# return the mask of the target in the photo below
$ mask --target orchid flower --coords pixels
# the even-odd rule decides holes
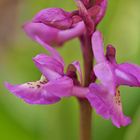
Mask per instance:
[[[63,60],[56,50],[48,45],[47,45],[39,39],[36,40],[49,51],[51,55],[49,56],[44,54],[40,54],[33,58],[33,60],[38,69],[40,70],[43,76],[42,75],[41,79],[35,82],[28,82],[23,84],[17,85],[13,85],[6,82],[5,85],[9,90],[11,92],[17,96],[17,97],[21,98],[26,102],[30,104],[52,104],[58,102],[63,97],[75,96],[80,97],[84,97],[87,92],[84,88],[81,88],[77,86],[74,86],[74,83],[72,79],[73,78],[69,73],[69,76],[65,74],[64,73],[64,62]],[[71,64],[71,65],[75,70],[74,72],[76,72],[76,70],[81,74],[80,65],[78,61],[76,61]],[[72,72],[70,71],[72,70],[68,69],[69,72]],[[79,76],[82,78],[82,75]],[[81,78],[80,82],[82,80]],[[71,76],[72,78],[69,77]]]
[[[101,33],[97,31],[93,34],[92,39],[92,47],[95,58],[97,63],[94,68],[94,70],[96,77],[100,80],[100,84],[98,84],[92,83],[89,88],[90,92],[87,95],[87,97],[92,106],[95,108],[96,112],[106,119],[111,119],[114,125],[118,126],[116,127],[124,126],[128,125],[131,121],[129,117],[124,116],[122,108],[122,106],[119,88],[120,85],[124,85],[131,86],[140,87],[140,77],[138,73],[140,73],[140,67],[134,64],[128,63],[117,64],[116,60],[115,59],[115,52],[116,54],[115,48],[108,44],[106,56],[104,54],[103,45],[103,41]]]
[[[35,16],[32,20],[32,21],[25,23],[23,27],[28,36],[32,38],[33,40],[37,41],[36,38],[36,36],[46,43],[47,44],[52,45],[56,45],[60,46],[61,45],[65,42],[71,39],[79,36],[83,34],[84,31],[85,33],[85,26],[83,22],[82,21],[78,23],[73,24],[72,13],[64,11],[63,9],[57,8],[47,8],[49,9],[44,9],[42,10],[38,13]]]
[[[94,30],[94,23],[96,25],[101,21],[104,16],[106,10],[107,0],[98,1],[98,0],[88,9],[86,9],[81,1],[79,1],[79,9],[82,9],[78,11],[67,12],[60,8],[50,8],[41,10],[40,12],[36,14],[34,18],[30,21],[24,24],[23,28],[28,36],[32,38],[33,40],[37,41],[36,38],[36,36],[46,43],[47,44],[51,45],[55,45],[60,46],[67,41],[77,37],[79,37],[85,33],[86,31],[86,26],[92,28],[89,30]],[[81,11],[82,11],[82,15],[78,12]],[[89,17],[85,19],[82,18],[85,17]],[[87,14],[85,14],[85,11],[87,11]],[[90,18],[90,22],[89,20]]]
[[[140,87],[140,66],[130,63],[126,62],[119,65],[116,60],[116,50],[112,45],[108,45],[106,51],[106,55],[104,52],[104,47],[102,34],[96,30],[98,25],[101,21],[106,13],[108,0],[73,0],[76,2],[78,9],[70,12],[65,11],[60,8],[50,8],[44,9],[37,13],[32,19],[32,20],[24,24],[23,28],[28,36],[32,39],[37,42],[45,48],[49,53],[49,55],[45,54],[39,54],[32,59],[34,63],[41,73],[41,78],[37,81],[32,82],[28,82],[23,84],[14,85],[7,82],[5,84],[6,88],[12,93],[18,97],[22,99],[27,103],[32,104],[53,104],[59,102],[62,98],[74,96],[78,99],[80,106],[80,133],[81,139],[86,140],[90,140],[91,134],[91,121],[92,111],[91,106],[96,110],[97,114],[101,115],[105,119],[110,119],[115,126],[119,128],[122,126],[126,126],[131,123],[130,117],[124,115],[123,110],[120,91],[119,87],[122,85],[126,86],[135,87]],[[60,55],[51,45],[62,46],[65,42],[75,38],[79,38],[81,45],[81,50],[83,55],[84,69],[84,78],[83,78],[81,69],[79,61],[75,61],[68,65],[68,66],[64,72],[65,66],[64,61]],[[93,66],[94,55],[96,62],[95,66]],[[98,78],[99,83],[95,82]]]

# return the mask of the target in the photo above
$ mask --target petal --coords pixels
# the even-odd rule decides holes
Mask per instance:
[[[36,38],[37,37],[41,40],[45,42],[47,44],[52,45],[56,45],[60,46],[67,41],[72,39],[76,37],[79,37],[81,35],[85,32],[85,26],[83,22],[80,22],[75,25],[71,28],[70,29],[62,30],[46,25],[42,23],[29,22],[27,23],[23,26],[23,28],[28,36],[32,38],[33,40],[37,41]]]
[[[86,98],[86,96],[89,92],[89,89],[86,87],[74,86],[72,91],[72,95],[76,97],[82,98]]]
[[[33,20],[33,22],[40,22],[45,24],[48,25],[61,29],[66,29],[71,27],[72,26],[72,22],[71,13],[67,12],[62,9],[58,8],[49,8],[41,10],[38,14],[37,13]]]
[[[86,97],[87,97],[87,98],[89,101],[92,107],[95,108],[95,109],[97,113],[98,114],[102,116],[103,118],[108,119],[110,118],[110,116],[108,102],[104,102],[104,101],[106,98],[106,93],[103,88],[103,87],[96,84],[92,84],[89,86],[89,90],[90,90]],[[103,98],[104,100],[101,99]]]
[[[123,114],[121,101],[120,100],[120,96],[121,95],[117,94],[114,96],[108,93],[104,87],[100,85],[95,84],[91,84],[89,88],[90,92],[87,95],[87,97],[89,101],[93,108],[95,108],[96,112],[104,118],[107,119],[111,119],[113,124],[119,128],[119,127],[129,125],[131,121],[129,117],[127,117]]]
[[[18,85],[13,85],[6,82],[5,85],[8,90],[12,93],[18,97],[22,99],[27,103],[32,104],[52,104],[57,102],[60,101],[60,98],[48,92],[44,87],[44,85],[47,83],[45,82],[38,81],[36,82],[29,82],[24,84]]]
[[[33,58],[33,60],[35,64],[42,73],[48,80],[52,80],[60,78],[64,73],[62,72],[64,72],[64,68],[62,64],[54,58],[50,56],[48,56],[44,54],[41,54],[37,55],[37,56]]]
[[[112,65],[111,66],[108,62],[104,63],[106,62],[102,63],[100,63],[96,65],[95,64],[94,70],[95,74],[99,80],[100,80],[101,84],[105,86],[109,92],[110,93],[114,95],[115,94],[115,90],[117,85],[116,86],[116,81]]]
[[[58,35],[58,39],[61,43],[62,44],[66,41],[67,41],[80,36],[85,33],[86,30],[85,25],[82,21],[78,23],[73,27],[69,29],[65,30],[61,30]]]
[[[140,85],[140,67],[137,65],[129,63],[125,63],[121,64],[118,64],[116,67],[115,73],[117,78],[117,81],[119,85],[123,85],[134,86],[139,87]]]
[[[65,97],[72,96],[73,84],[73,83],[72,79],[66,76],[65,76],[63,77],[62,77],[58,79],[50,81],[49,83],[45,85],[45,89],[50,93],[58,97]]]
[[[116,94],[113,98],[113,102],[114,100],[113,105],[113,106],[111,110],[112,116],[112,118],[111,118],[114,125],[116,125],[119,129],[120,127],[121,126],[125,126],[131,123],[131,119],[129,117],[125,116],[124,116],[122,108],[121,97],[120,96],[120,92],[117,88],[116,93]]]
[[[44,42],[37,37],[36,38],[37,42],[41,45],[47,50],[48,50],[52,57],[56,59],[57,62],[58,60],[60,64],[61,62],[61,64],[64,68],[64,63],[63,59],[57,51],[52,47],[46,44],[44,43],[46,42]]]
[[[50,26],[46,25],[42,23],[41,23],[27,22],[29,23],[25,23],[23,27],[24,30],[28,36],[32,38],[32,39],[36,41],[36,37],[40,38],[42,40],[47,44],[59,44],[59,40],[57,39],[59,30]]]
[[[103,43],[102,34],[98,31],[97,31],[93,33],[92,38],[92,49],[97,63],[104,62],[106,59],[104,55],[103,45],[104,47]]]

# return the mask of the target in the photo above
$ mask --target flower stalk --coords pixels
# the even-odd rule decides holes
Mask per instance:
[[[80,111],[80,140],[91,140],[91,134],[92,124],[91,126],[92,122],[92,109],[90,104],[87,99],[79,99]],[[91,42],[89,33],[84,35],[80,37],[81,44],[81,48],[83,55],[84,71],[84,81],[83,86],[88,87],[89,83],[90,85],[91,80],[91,76],[93,65],[93,56]]]
[[[91,140],[91,132],[92,124],[91,126],[92,122],[92,109],[90,104],[87,99],[79,99],[80,111],[80,140]]]

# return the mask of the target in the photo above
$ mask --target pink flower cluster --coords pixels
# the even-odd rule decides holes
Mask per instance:
[[[40,44],[42,46],[50,53],[50,55],[44,54],[38,54],[33,60],[36,66],[42,74],[41,78],[37,81],[33,82],[28,82],[23,84],[15,85],[6,82],[5,85],[9,91],[26,102],[30,104],[52,104],[57,102],[61,100],[61,98],[67,97],[74,96],[78,98],[86,98],[99,115],[106,119],[111,119],[113,124],[119,128],[119,127],[128,125],[131,121],[131,119],[123,114],[123,112],[119,86],[124,85],[131,86],[140,87],[140,67],[134,64],[126,63],[118,64],[115,58],[116,52],[115,48],[111,45],[108,45],[105,54],[104,51],[103,38],[101,32],[97,31],[97,26],[103,18],[105,14],[107,6],[107,0],[96,0],[93,2],[89,0],[75,0],[78,8],[79,9],[71,12],[65,11],[59,8],[52,8],[44,9],[37,13],[34,18],[23,26],[24,30],[29,37]],[[93,71],[96,77],[101,83],[91,82],[87,88],[82,85],[83,81],[82,71],[80,67],[80,63],[76,61],[68,65],[66,72],[64,70],[65,65],[63,59],[55,49],[54,46],[62,46],[66,42],[74,38],[79,38],[83,35],[87,35],[89,38],[94,56],[96,61]]]

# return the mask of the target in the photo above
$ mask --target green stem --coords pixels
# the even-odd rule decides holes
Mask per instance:
[[[91,130],[92,124],[91,126],[92,122],[92,109],[87,99],[79,99],[80,109],[80,140],[91,140]]]

